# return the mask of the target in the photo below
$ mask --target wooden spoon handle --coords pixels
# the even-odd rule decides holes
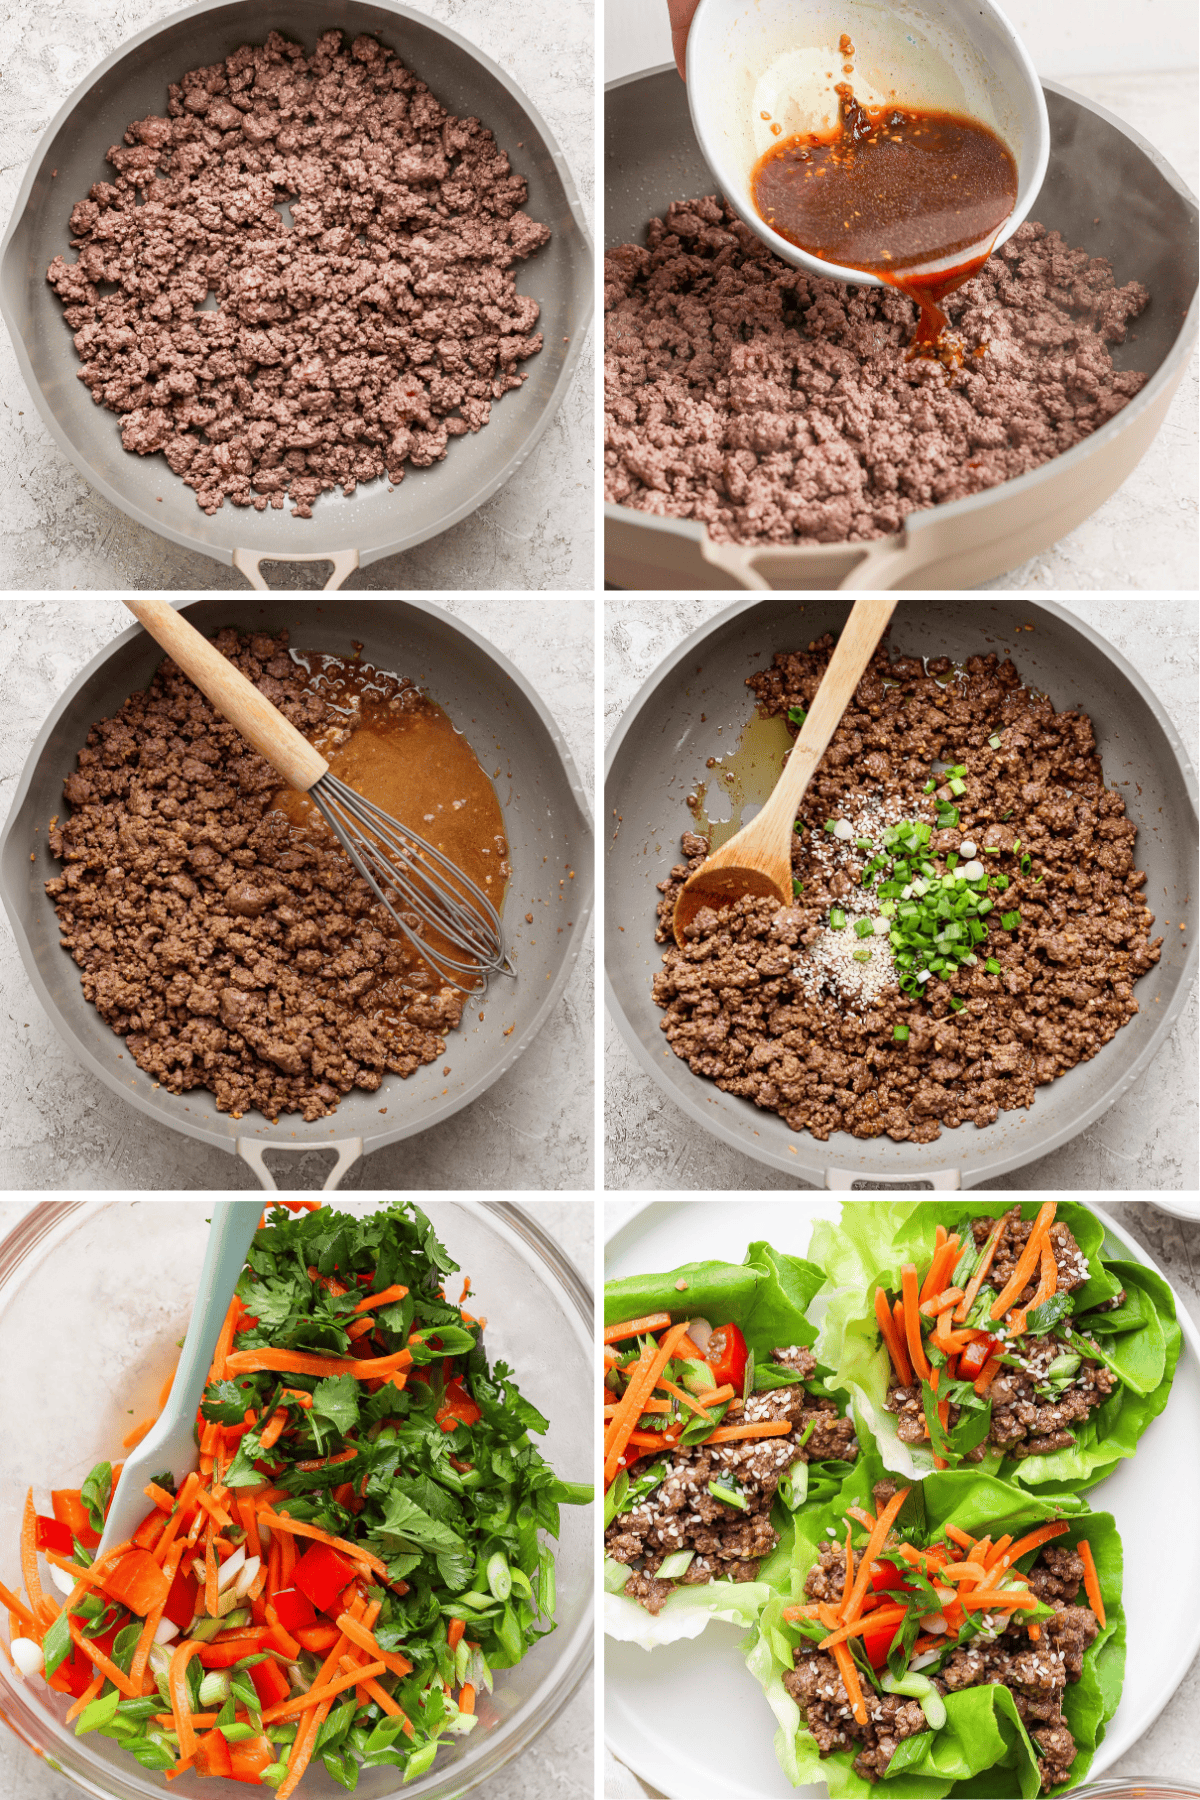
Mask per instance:
[[[895,598],[864,598],[856,600],[810,709],[775,789],[754,823],[765,834],[790,830],[809,783],[842,717],[890,619],[897,602]]]
[[[166,601],[160,598],[124,599],[125,605],[220,712],[273,766],[289,786],[300,791],[308,791],[328,769],[328,765],[303,736],[245,676]]]

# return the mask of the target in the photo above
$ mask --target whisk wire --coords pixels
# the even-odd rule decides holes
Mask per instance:
[[[327,772],[309,790],[309,795],[358,872],[364,878],[401,933],[446,983],[467,994],[485,994],[491,974],[514,974],[507,960],[500,917],[488,896],[443,853]],[[402,914],[415,915],[418,923],[448,940],[471,961],[461,961],[446,950],[435,948]],[[399,904],[394,906],[385,890],[391,890]]]

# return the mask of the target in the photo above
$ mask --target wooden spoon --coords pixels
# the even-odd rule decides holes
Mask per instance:
[[[680,949],[685,947],[684,931],[702,908],[724,909],[743,897],[772,898],[784,906],[792,901],[791,847],[795,817],[811,779],[876,648],[897,603],[896,599],[857,599],[808,714],[771,795],[759,814],[710,856],[689,877],[677,897],[673,918],[673,934]]]

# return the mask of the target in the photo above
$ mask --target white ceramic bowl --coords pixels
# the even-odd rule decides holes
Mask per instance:
[[[876,275],[824,261],[797,247],[765,224],[754,206],[750,181],[756,162],[772,144],[802,131],[829,129],[837,118],[836,84],[844,80],[838,38],[848,32],[855,47],[853,84],[856,97],[869,107],[887,102],[966,114],[991,127],[1010,149],[1018,169],[1018,200],[994,241],[999,247],[1026,217],[1044,180],[1050,149],[1049,119],[1041,84],[1022,42],[992,0],[747,0],[701,0],[687,42],[687,85],[692,120],[700,148],[721,192],[745,223],[781,258],[816,275],[857,285],[884,285]],[[962,251],[945,260],[948,267],[962,260]],[[781,124],[781,134],[771,134],[771,122]]]

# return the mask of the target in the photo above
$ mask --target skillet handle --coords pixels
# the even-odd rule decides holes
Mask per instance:
[[[844,1191],[860,1190],[901,1191],[924,1190],[960,1190],[962,1186],[961,1173],[958,1169],[933,1170],[910,1179],[878,1180],[866,1179],[848,1170],[830,1168],[825,1171],[825,1186],[827,1190]]]
[[[254,1171],[262,1188],[267,1191],[277,1191],[277,1185],[265,1163],[264,1152],[267,1148],[305,1149],[316,1148],[333,1150],[336,1154],[336,1160],[323,1186],[323,1191],[331,1191],[338,1188],[343,1177],[363,1155],[363,1139],[359,1137],[333,1141],[317,1146],[286,1146],[264,1143],[256,1139],[240,1138],[236,1139],[236,1153]]]
[[[245,576],[252,588],[261,591],[271,591],[261,574],[260,565],[262,561],[296,562],[329,561],[333,566],[331,574],[322,591],[333,591],[339,589],[347,578],[360,564],[360,554],[357,548],[330,553],[306,553],[284,554],[276,552],[254,552],[236,548],[232,555],[233,566]]]
[[[921,568],[926,559],[919,544],[912,539],[906,531],[898,535],[878,540],[868,545],[865,553],[839,584],[839,591],[856,593],[886,590],[895,586],[901,577],[912,574]]]

